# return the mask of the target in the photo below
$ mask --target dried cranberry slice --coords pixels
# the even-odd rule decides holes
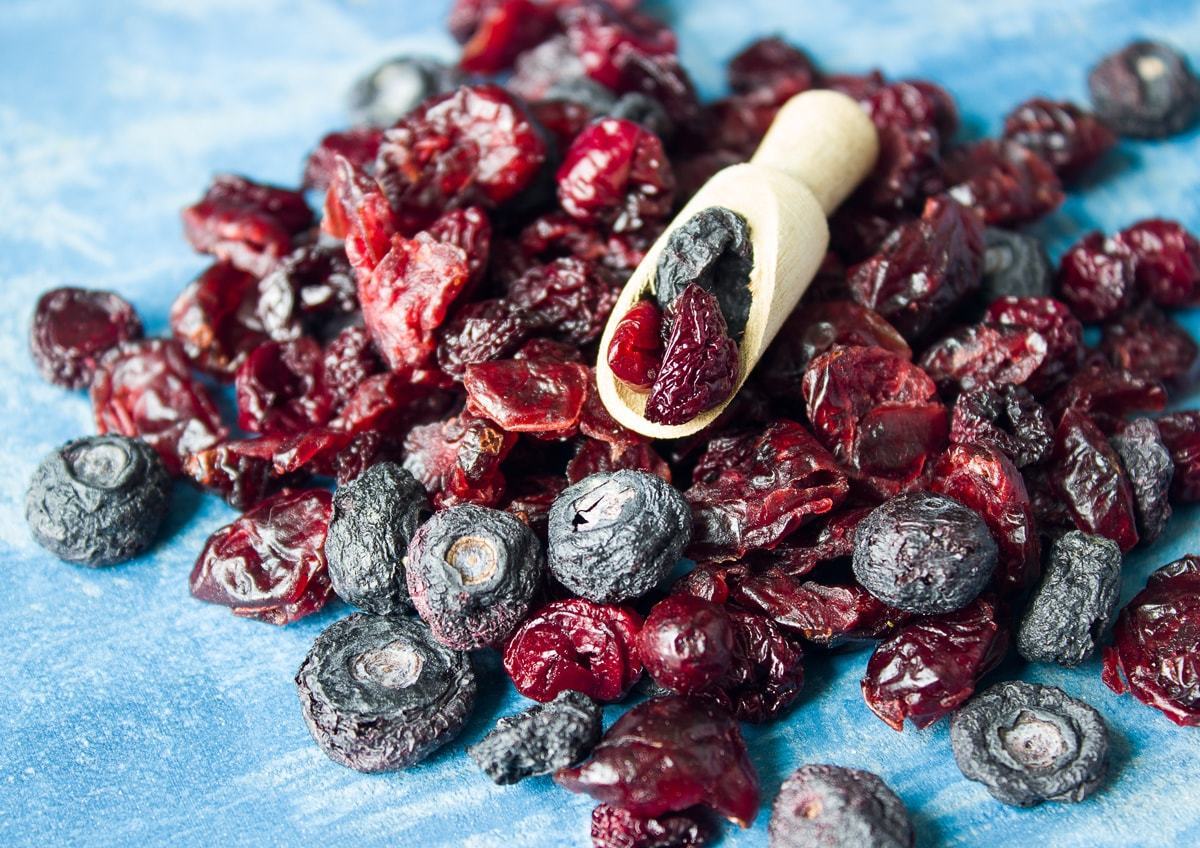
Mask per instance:
[[[652,300],[644,299],[634,305],[620,320],[614,329],[607,355],[607,362],[614,375],[627,385],[639,390],[648,390],[653,384],[662,363],[663,351],[662,328],[662,314]]]
[[[588,389],[593,380],[590,370],[581,364],[515,359],[472,364],[466,367],[463,383],[471,410],[494,421],[506,431],[569,435],[577,430]]]
[[[142,337],[142,327],[140,319],[132,306],[115,293],[67,287],[47,291],[39,299],[35,310],[30,333],[30,351],[41,375],[51,383],[73,389],[86,387],[91,381],[101,357],[109,350],[124,342]]]
[[[1017,143],[1039,155],[1064,179],[1076,178],[1096,163],[1116,143],[1116,136],[1098,118],[1070,102],[1054,101],[1042,98],[1033,98],[1017,106],[1005,117],[1003,137]]]

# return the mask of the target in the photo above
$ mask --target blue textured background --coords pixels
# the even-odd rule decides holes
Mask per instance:
[[[246,621],[188,597],[186,575],[206,536],[232,515],[218,500],[180,486],[165,542],[142,559],[99,573],[60,563],[31,543],[20,514],[24,486],[40,455],[92,427],[87,399],[40,382],[25,351],[28,318],[39,291],[64,284],[116,289],[134,301],[152,333],[163,331],[170,300],[206,262],[191,253],[180,235],[177,210],[199,195],[212,172],[225,169],[294,184],[305,152],[321,133],[342,123],[342,94],[355,75],[392,52],[452,53],[441,25],[448,1],[235,0],[6,0],[0,4],[0,568],[0,844],[347,845],[584,845],[591,802],[536,779],[510,789],[492,786],[460,752],[519,701],[493,664],[485,676],[479,711],[460,741],[408,773],[366,777],[332,764],[310,740],[299,715],[291,676],[317,632],[348,610],[341,604],[287,629]],[[922,845],[1012,845],[1099,846],[1200,844],[1200,731],[1178,729],[1154,711],[1102,687],[1096,660],[1074,670],[1007,667],[1001,672],[1059,685],[1099,707],[1113,730],[1113,776],[1101,793],[1084,804],[1015,811],[960,777],[950,755],[946,725],[897,735],[866,711],[857,684],[867,653],[812,659],[802,704],[783,722],[747,732],[768,805],[784,775],[804,762],[825,761],[863,767],[883,775],[912,809]],[[723,61],[754,36],[779,32],[809,48],[825,68],[930,77],[958,96],[970,132],[994,132],[1008,107],[1034,93],[1085,100],[1084,71],[1094,59],[1137,34],[1168,39],[1200,58],[1200,8],[1187,0],[1047,3],[1043,0],[805,3],[794,0],[680,0],[650,4],[679,30],[684,60],[708,95],[720,93]],[[1195,132],[1167,143],[1123,143],[1106,170],[1042,227],[1056,256],[1084,228],[1115,229],[1155,212],[1200,229],[1200,145]],[[1138,591],[1150,569],[1200,545],[1196,510],[1180,511],[1163,541],[1127,561],[1122,601]],[[727,831],[725,845],[764,845],[767,809],[750,832]]]

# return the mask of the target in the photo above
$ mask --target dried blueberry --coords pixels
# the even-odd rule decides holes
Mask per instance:
[[[64,560],[92,567],[106,566],[129,559],[152,545],[169,505],[170,479],[156,452],[142,441],[117,435],[90,436],[68,442],[45,458],[35,472],[26,493],[25,515],[36,542]]]
[[[1160,138],[1180,132],[1192,124],[1200,108],[1200,83],[1185,57],[1166,44],[1149,41],[1136,41],[1103,59],[1089,72],[1088,83],[1091,97],[1097,113],[1109,126],[1121,135],[1143,138]]]
[[[535,705],[518,714],[501,718],[494,729],[481,740],[467,749],[468,754],[493,782],[502,785],[513,784],[528,777],[548,774],[558,769],[573,765],[585,757],[600,739],[602,711],[598,704],[579,692],[567,690],[548,703]]]
[[[1050,296],[1053,292],[1054,271],[1045,249],[1040,240],[1032,236],[998,228],[989,227],[984,232],[986,246],[984,261],[981,296],[984,303],[989,304],[1000,297],[1013,296],[1021,297],[1032,296],[1041,297]]]
[[[1067,695],[1059,688],[1008,680],[989,688],[956,712],[951,721],[951,743],[957,764],[966,778],[983,783],[994,797],[1004,803],[1016,806],[1033,806],[1046,801],[1078,802],[1094,792],[1107,772],[1108,730],[1100,714],[1088,704]]]
[[[816,845],[825,848],[856,848],[861,845],[876,848],[911,848],[914,843],[913,827],[903,802],[879,777],[869,772],[833,765],[806,765],[794,772],[783,784],[774,804],[769,825],[769,845],[773,848],[808,848]]]
[[[699,212],[682,225],[674,229],[658,261],[655,296],[664,311],[671,306],[689,284],[695,283],[716,296],[730,336],[736,341],[741,340],[749,313],[751,301],[749,282],[753,261],[753,246],[747,221],[742,215],[722,207],[710,207]]]
[[[1069,667],[1077,665],[1093,653],[1102,632],[1111,620],[1118,599],[1122,561],[1121,549],[1109,539],[1071,530],[1055,540],[1050,551],[1041,583],[1033,592],[1016,634],[1016,646],[1022,657],[1035,662],[1052,662]]]
[[[1158,538],[1170,518],[1172,511],[1168,498],[1174,471],[1174,462],[1163,441],[1157,424],[1150,418],[1138,418],[1126,424],[1118,434],[1110,438],[1110,443],[1117,453],[1133,491],[1140,540],[1148,544]]]
[[[464,81],[463,75],[457,69],[430,58],[401,56],[385,61],[357,81],[348,97],[352,113],[358,122],[380,127],[390,127],[429,97],[449,92]]]
[[[662,139],[667,140],[673,133],[675,128],[670,116],[660,102],[654,98],[639,92],[629,92],[620,97],[608,112],[608,116],[631,121],[640,125]]]
[[[852,570],[861,585],[886,604],[907,611],[922,614],[943,613],[961,609],[975,599],[987,584],[996,566],[999,550],[982,517],[953,498],[925,492],[914,492],[895,497],[874,510],[857,528]]]
[[[385,615],[411,610],[403,560],[408,545],[422,519],[430,509],[424,488],[409,472],[392,462],[373,465],[351,483],[338,488],[333,501],[333,513],[325,545],[329,574],[334,589],[340,598],[369,612]]]
[[[362,772],[377,772],[405,768],[419,762],[458,733],[474,706],[477,682],[468,656],[437,643],[424,625],[413,619],[356,613],[331,625],[317,638],[295,677],[305,722],[318,745],[334,761]]]
[[[680,557],[691,536],[691,511],[680,493],[660,477],[639,471],[622,470],[593,474],[564,490],[551,507],[548,529],[549,568],[557,579],[573,593],[601,604],[640,597],[665,578]]]
[[[529,526],[509,513],[467,503],[441,511],[422,526],[412,538],[405,558],[408,588],[417,611],[429,625],[435,638],[448,646],[464,650],[497,644],[507,638],[528,614],[535,593],[541,585],[545,564],[543,547]]]

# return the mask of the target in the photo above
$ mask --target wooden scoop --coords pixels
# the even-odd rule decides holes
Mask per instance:
[[[728,405],[806,290],[826,254],[829,238],[827,217],[873,168],[878,152],[878,138],[872,122],[854,100],[835,91],[817,90],[796,95],[783,106],[750,162],[725,168],[712,177],[696,194],[646,254],[619,297],[602,338],[596,370],[600,398],[614,419],[636,432],[659,440],[691,435],[711,423]],[[751,304],[739,350],[739,376],[734,390],[725,402],[681,425],[662,425],[645,420],[643,413],[648,394],[634,391],[615,377],[607,363],[607,354],[616,325],[632,306],[655,291],[657,262],[673,229],[687,222],[695,213],[712,206],[726,207],[746,217],[753,245],[753,266],[750,277]]]

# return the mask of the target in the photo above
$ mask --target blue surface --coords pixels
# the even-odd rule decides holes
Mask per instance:
[[[537,779],[509,789],[491,786],[460,751],[519,701],[493,663],[483,678],[480,708],[461,740],[409,773],[366,777],[332,764],[311,741],[300,718],[291,677],[317,632],[348,610],[341,604],[287,629],[239,619],[188,596],[186,575],[206,536],[232,516],[225,505],[180,486],[166,541],[143,559],[99,573],[61,564],[32,544],[19,513],[25,484],[40,455],[92,427],[85,395],[59,391],[36,378],[25,349],[28,318],[39,291],[62,284],[116,289],[132,299],[152,332],[162,332],[171,298],[204,264],[181,239],[177,210],[197,196],[213,171],[226,169],[293,183],[307,148],[326,130],[342,123],[341,96],[355,75],[381,57],[404,50],[451,54],[441,23],[448,2],[176,0],[8,0],[0,5],[0,452],[6,472],[0,480],[0,632],[5,635],[0,707],[0,844],[7,845],[468,845],[585,845],[590,802]],[[857,686],[867,654],[812,659],[802,703],[784,722],[747,731],[768,804],[785,774],[805,762],[834,762],[878,771],[911,807],[922,845],[1200,845],[1200,790],[1193,778],[1200,755],[1200,731],[1177,728],[1154,711],[1102,687],[1096,660],[1073,671],[1008,665],[1001,673],[1057,684],[1097,705],[1114,733],[1112,778],[1097,796],[1083,804],[1011,810],[959,775],[950,755],[946,725],[895,734],[867,712]],[[1084,100],[1084,70],[1097,57],[1137,34],[1165,38],[1200,56],[1200,8],[1186,0],[1048,3],[1043,0],[805,3],[792,0],[680,0],[651,4],[678,27],[685,62],[708,94],[720,93],[722,61],[753,36],[779,32],[809,48],[825,68],[851,71],[880,66],[894,76],[919,75],[939,81],[957,95],[972,133],[994,132],[1007,107],[1036,93]],[[1149,214],[1168,215],[1200,230],[1200,143],[1195,132],[1165,144],[1123,144],[1104,173],[1041,227],[1056,255],[1084,228],[1116,229]],[[1200,545],[1198,513],[1183,509],[1160,544],[1128,558],[1122,601],[1137,591],[1152,568]],[[751,831],[727,830],[727,845],[764,845],[767,810]]]

